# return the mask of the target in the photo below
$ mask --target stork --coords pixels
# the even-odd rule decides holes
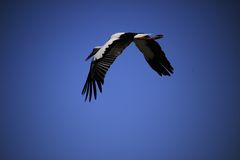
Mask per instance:
[[[89,103],[92,98],[92,92],[94,95],[95,100],[97,96],[97,85],[100,92],[102,92],[102,86],[104,83],[104,78],[108,70],[114,61],[130,43],[134,42],[138,49],[141,51],[151,68],[157,72],[161,76],[170,76],[173,72],[173,68],[164,53],[160,46],[155,40],[163,37],[163,35],[156,35],[151,37],[151,34],[138,33],[126,32],[114,33],[110,38],[103,46],[99,46],[95,47],[86,60],[93,58],[90,66],[90,70],[88,74],[87,79],[83,88],[82,93],[83,95],[86,94],[85,101],[89,98]]]

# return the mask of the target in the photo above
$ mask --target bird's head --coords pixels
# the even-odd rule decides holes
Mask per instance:
[[[150,35],[152,34],[138,34],[134,36],[134,39],[145,39],[150,38]]]

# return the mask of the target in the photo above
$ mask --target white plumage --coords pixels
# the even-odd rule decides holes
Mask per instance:
[[[120,36],[124,34],[124,32],[119,32],[121,33],[116,33],[111,36],[111,37],[100,49],[94,56],[94,58],[93,56],[94,60],[96,60],[102,58],[102,57],[105,52],[106,48],[108,48],[114,41],[118,40]]]
[[[104,78],[109,68],[114,61],[130,43],[134,41],[135,44],[138,48],[143,54],[146,60],[153,70],[155,70],[160,76],[165,75],[171,76],[169,75],[173,72],[173,68],[170,63],[167,59],[159,44],[155,40],[163,37],[161,35],[157,35],[151,38],[150,34],[139,33],[123,32],[119,32],[121,33],[116,33],[112,35],[108,41],[102,46],[98,46],[94,48],[92,52],[86,59],[87,60],[92,57],[93,57],[91,64],[89,73],[85,84],[82,91],[82,94],[86,94],[85,102],[89,96],[89,101],[91,101],[92,96],[92,92],[94,93],[94,97],[96,100],[97,92],[97,85],[100,92],[102,92],[102,86],[104,83]]]

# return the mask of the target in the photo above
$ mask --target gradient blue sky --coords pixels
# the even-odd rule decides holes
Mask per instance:
[[[193,2],[189,1],[156,1],[152,0],[140,1],[72,1],[46,2],[25,1],[21,2],[5,1],[0,1],[1,19],[1,84],[0,121],[1,127],[0,136],[0,160],[51,160],[56,159],[67,160],[144,160],[148,159],[155,160],[235,160],[240,159],[240,134],[239,67],[240,51],[239,42],[240,32],[239,17],[240,4],[233,1],[220,2],[210,1]],[[155,72],[151,70],[138,50],[133,44],[128,47],[112,66],[106,76],[102,95],[100,93],[97,100],[86,104],[81,93],[89,68],[89,62],[83,61],[94,46],[103,44],[111,34],[121,31],[145,32],[149,33],[164,34],[165,38],[159,41],[175,69],[175,73],[170,77],[159,77]]]

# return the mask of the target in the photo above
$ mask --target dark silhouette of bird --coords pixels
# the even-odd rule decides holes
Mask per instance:
[[[107,42],[103,46],[99,46],[95,47],[86,60],[92,58],[92,60],[86,82],[83,88],[82,92],[83,96],[86,93],[85,102],[89,96],[89,103],[92,98],[92,92],[94,95],[95,100],[97,96],[97,85],[100,92],[102,92],[102,86],[104,83],[104,78],[107,72],[111,65],[114,61],[130,43],[134,42],[137,47],[143,54],[146,60],[153,70],[154,70],[161,76],[170,76],[173,72],[173,68],[164,53],[160,46],[155,40],[163,37],[163,35],[156,35],[151,37],[151,34],[136,33],[126,32],[117,33],[113,34]]]

